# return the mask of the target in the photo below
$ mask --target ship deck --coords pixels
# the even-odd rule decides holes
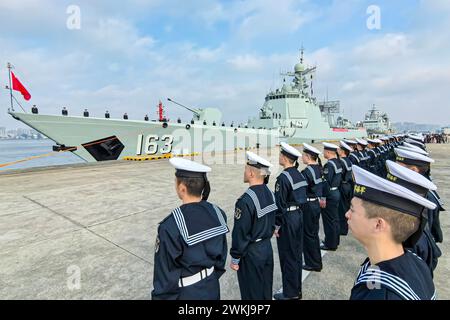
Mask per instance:
[[[152,286],[154,242],[158,223],[179,203],[173,188],[173,169],[166,160],[133,162],[122,161],[0,172],[0,299],[149,299]],[[322,273],[304,274],[303,299],[348,299],[359,266],[365,257],[363,249],[351,235],[342,239],[339,250],[325,254]],[[212,172],[209,176],[212,188],[210,200],[216,203],[227,212],[229,227],[233,225],[234,202],[246,189],[246,185],[242,182],[243,164],[211,164]],[[450,145],[429,145],[432,156],[436,161],[431,172],[444,203],[450,203]],[[443,254],[435,273],[435,281],[438,299],[450,299],[450,290],[447,279],[450,272],[450,249],[449,234],[450,218],[447,212],[441,212],[441,222],[444,233],[444,243],[440,245]],[[240,299],[236,274],[227,267],[227,271],[221,279],[222,299]],[[272,238],[275,253],[274,290],[281,288],[281,277],[276,242]],[[227,160],[235,159],[243,161],[244,151],[226,153]],[[80,287],[74,286],[73,278],[80,270]],[[278,151],[273,149],[271,161],[277,163]],[[270,184],[271,189],[275,180],[272,176]],[[212,161],[208,155],[204,160]]]

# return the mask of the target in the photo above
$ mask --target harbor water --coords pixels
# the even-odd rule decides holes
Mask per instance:
[[[4,167],[0,167],[0,170],[21,169],[27,168],[49,166],[71,164],[84,162],[84,161],[70,152],[52,153],[52,147],[55,143],[51,140],[45,139],[43,140],[0,140],[0,164],[13,162],[35,156],[51,153],[53,154],[41,158],[37,158]]]

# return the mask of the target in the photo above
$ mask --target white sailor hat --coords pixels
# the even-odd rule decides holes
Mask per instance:
[[[356,138],[357,143],[360,145],[366,146],[368,145],[367,141],[366,141],[362,139]]]
[[[415,140],[419,142],[423,142],[424,141],[424,137],[421,135],[408,134],[407,137],[411,139]]]
[[[176,170],[175,175],[177,177],[203,179],[204,185],[201,196],[202,196],[202,200],[206,201],[208,199],[210,192],[210,184],[207,178],[206,173],[211,171],[211,168],[202,164],[196,162],[181,158],[176,157],[169,159],[170,164],[174,166]]]
[[[391,139],[389,138],[391,137],[384,136],[379,138],[384,141]]]
[[[340,147],[343,149],[345,149],[350,152],[353,152],[353,150],[346,142],[342,141],[340,141]]]
[[[394,151],[396,155],[396,161],[411,165],[417,165],[419,166],[428,165],[435,162],[433,159],[426,156],[413,151],[411,151],[403,149],[395,148]]]
[[[374,139],[375,142],[379,144],[383,143],[383,141],[377,138],[378,139]],[[384,140],[388,140],[390,139],[386,139]]]
[[[427,156],[430,154],[428,152],[420,148],[415,146],[408,143],[404,143],[404,145],[399,146],[396,148],[403,149],[408,151],[412,151]]]
[[[424,149],[425,149],[425,145],[423,143],[416,140],[410,138],[406,138],[404,141],[421,148]]]
[[[378,144],[382,142],[378,139],[367,139],[368,143],[373,144]]]
[[[280,145],[281,149],[281,153],[293,160],[297,160],[300,156],[301,158],[301,154],[297,149],[290,145],[284,142],[281,142]]]
[[[342,140],[349,145],[355,145],[358,143],[356,141],[347,139]]]
[[[437,186],[432,182],[428,179],[422,175],[412,170],[390,160],[387,160],[386,163],[387,171],[388,169],[387,179],[393,182],[403,186],[414,192],[423,196],[425,196],[428,190],[436,190]]]
[[[267,169],[273,166],[270,162],[256,154],[252,152],[248,151],[246,152],[247,164],[248,165],[258,168],[265,168]]]
[[[206,175],[206,173],[211,171],[211,168],[202,164],[182,158],[177,157],[169,159],[170,164],[174,166],[176,170],[176,176],[181,177],[202,177]]]
[[[322,145],[323,143],[324,150],[335,151],[339,148],[337,145],[331,143],[323,142]]]
[[[303,152],[306,153],[311,154],[315,156],[318,156],[322,153],[318,149],[306,143],[303,143]]]
[[[387,180],[373,174],[355,165],[352,169],[355,183],[354,190],[354,196],[364,200],[408,214],[421,218],[424,208],[435,209],[436,205],[412,191],[400,185]]]

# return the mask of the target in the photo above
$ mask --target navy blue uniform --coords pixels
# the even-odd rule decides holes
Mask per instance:
[[[388,155],[388,153],[387,146],[386,148],[383,144],[382,146],[378,146],[375,150],[378,156],[377,166],[378,175],[383,178],[385,178],[387,175],[387,171],[385,163],[387,159]]]
[[[363,264],[358,275],[351,293],[351,300],[435,300],[435,289],[431,275],[425,263],[413,253],[407,251],[402,255],[393,259],[381,262],[372,267],[368,258]]]
[[[367,150],[367,161],[366,163],[368,171],[376,175],[378,175],[378,158],[376,153],[374,149],[371,149]]]
[[[304,220],[303,246],[304,244],[303,252],[305,265],[306,265],[314,269],[322,269],[322,261],[320,248],[319,229],[320,209],[319,200],[322,196],[322,167],[317,164],[306,166],[302,173],[308,185],[306,190],[307,202],[304,208],[304,212],[303,216]]]
[[[279,228],[279,236],[277,239],[278,250],[282,274],[283,292],[284,297],[289,298],[298,297],[302,290],[302,264],[303,242],[303,215],[302,208],[307,201],[306,196],[306,189],[307,183],[304,177],[295,167],[291,167],[284,170],[277,178],[275,186],[275,196],[277,207],[276,224]]]
[[[223,274],[227,255],[227,244],[225,234],[229,231],[226,222],[226,216],[220,208],[206,201],[195,203],[184,204],[175,210],[159,224],[157,237],[155,245],[154,268],[152,299],[191,300],[216,300],[220,299],[219,277]],[[201,277],[194,283],[190,283],[193,277]]]
[[[348,235],[348,225],[347,220],[345,216],[346,212],[350,209],[350,202],[352,198],[353,185],[352,170],[352,161],[347,157],[343,157],[345,158],[341,158],[342,168],[342,181],[340,187],[340,192],[341,196],[339,204],[339,213],[340,231],[340,235]]]
[[[357,154],[360,161],[359,162],[359,166],[363,169],[367,170],[367,160],[365,152],[365,150],[359,150],[356,152],[358,152]]]
[[[335,158],[327,161],[328,162],[324,165],[323,176],[324,180],[323,187],[323,193],[322,197],[326,197],[326,207],[321,210],[325,236],[324,245],[331,249],[336,249],[339,243],[340,227],[338,209],[341,195],[339,189],[341,183],[342,167],[340,160]]]
[[[273,252],[270,240],[273,234],[275,225],[275,213],[277,209],[274,195],[265,184],[252,186],[238,199],[235,205],[235,210],[234,225],[232,233],[232,246],[230,250],[233,264],[239,264],[239,269],[237,273],[242,300],[272,300],[273,274]]]
[[[350,153],[348,157],[352,163],[352,165],[360,166],[360,160],[358,156],[358,152],[356,151],[354,151]]]
[[[437,240],[442,240],[442,230],[437,226],[439,219],[438,215],[437,215],[442,208],[442,204],[434,191],[429,191],[425,197],[432,202],[436,204],[436,209],[433,210],[429,209],[427,211],[427,222],[425,227],[421,236],[417,242],[411,250],[419,256],[426,263],[430,270],[432,275],[438,263],[438,259],[442,254],[441,250],[437,245],[435,236],[439,236],[439,232],[441,237],[441,238]]]
[[[443,233],[440,224],[440,219],[439,217],[440,211],[445,211],[443,204],[439,196],[436,191],[431,191],[427,194],[426,198],[437,205],[436,209],[431,213],[430,214],[429,222],[430,226],[430,230],[435,242],[440,243],[444,242],[443,241]]]

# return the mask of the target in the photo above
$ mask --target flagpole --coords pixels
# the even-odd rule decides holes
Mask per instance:
[[[12,69],[11,62],[10,64],[8,61],[7,66],[9,73],[9,83],[10,95],[11,111],[14,111],[13,102],[12,86],[11,77],[11,67]]]

